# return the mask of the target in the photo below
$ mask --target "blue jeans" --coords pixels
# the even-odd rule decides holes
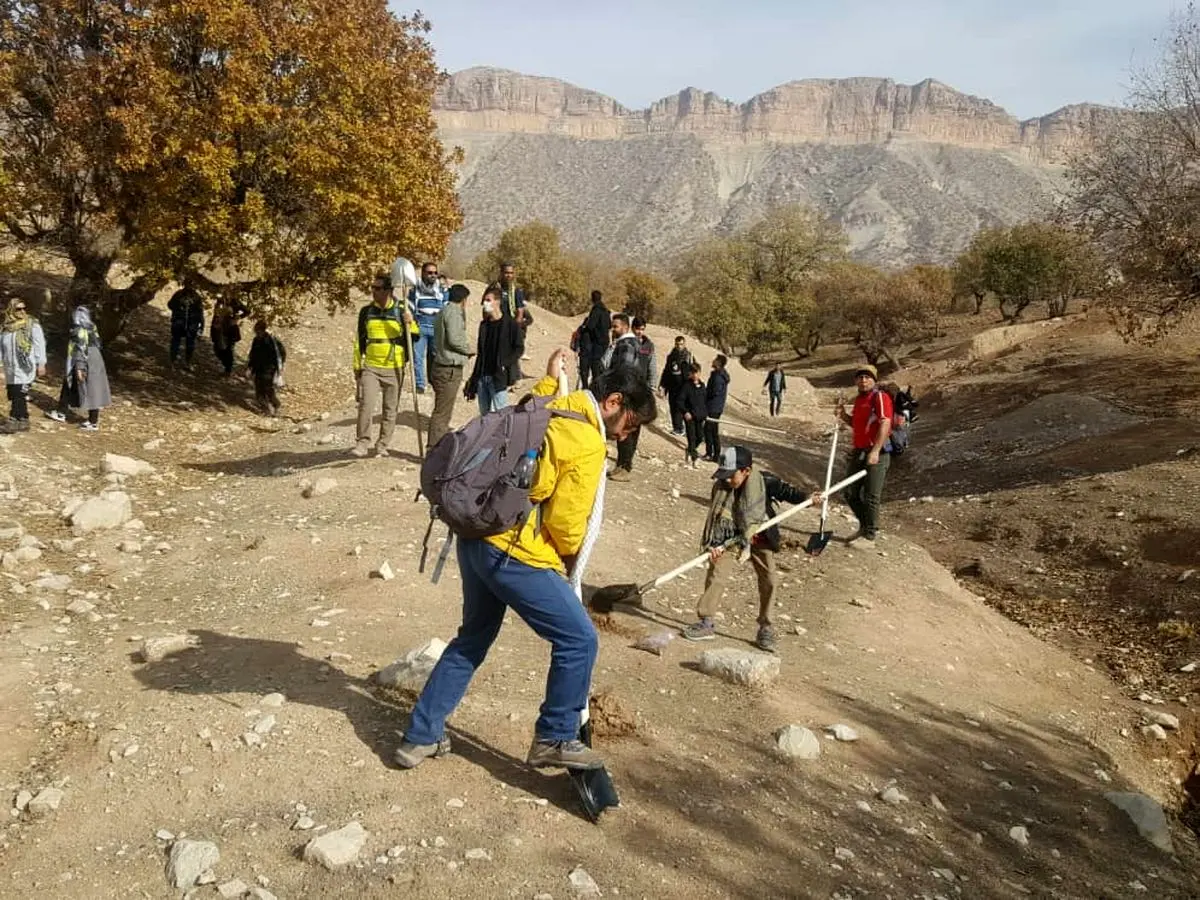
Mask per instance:
[[[427,359],[432,354],[433,332],[433,324],[418,323],[421,340],[416,341],[413,346],[415,377],[415,385],[418,390],[424,390],[428,384],[427,375]]]
[[[581,712],[585,708],[598,647],[597,632],[578,598],[562,575],[553,570],[534,568],[519,562],[483,540],[457,540],[457,555],[463,586],[463,623],[433,670],[412,713],[405,740],[418,744],[434,744],[444,737],[445,721],[462,699],[475,672],[483,662],[502,625],[506,611],[510,608],[542,638],[552,643],[551,657],[545,696],[534,730],[538,740],[564,741],[578,738]]]
[[[476,387],[477,399],[481,415],[500,410],[507,406],[507,388],[502,388],[497,391],[495,382],[492,376],[480,376]]]

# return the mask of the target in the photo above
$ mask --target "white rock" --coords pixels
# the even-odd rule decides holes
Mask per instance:
[[[47,574],[30,583],[29,587],[39,591],[59,592],[60,593],[68,589],[72,581],[71,576],[64,574]]]
[[[278,900],[278,898],[271,892],[265,888],[256,886],[256,887],[251,888],[249,895],[252,900]]]
[[[130,477],[136,477],[151,474],[155,471],[152,465],[142,460],[110,453],[106,453],[102,459],[100,466],[101,474],[115,474]]]
[[[331,492],[338,486],[338,482],[334,479],[329,477],[320,477],[315,482],[307,483],[302,487],[302,495],[306,498],[315,498],[323,496]]]
[[[33,797],[32,793],[27,790],[20,790],[17,794],[14,800],[14,808],[19,811],[23,811],[27,808]]]
[[[859,736],[856,730],[849,726],[844,724],[835,724],[827,727],[827,731],[839,742],[855,742],[859,740]]]
[[[155,835],[156,839],[168,842],[174,841],[175,835],[171,831],[164,829],[159,829]]]
[[[1162,711],[1148,710],[1143,710],[1144,714],[1148,721],[1169,730],[1178,730],[1180,726],[1180,721],[1176,716]]]
[[[886,788],[878,794],[880,800],[891,805],[899,805],[908,802],[909,798],[902,792],[898,788],[893,785]]]
[[[81,616],[92,612],[95,608],[95,604],[81,598],[77,598],[66,606],[66,611],[72,614]]]
[[[305,847],[303,854],[305,860],[316,863],[331,871],[354,862],[365,844],[367,833],[360,822],[354,821],[340,829],[322,835],[310,841]]]
[[[253,731],[260,735],[267,735],[273,730],[276,724],[276,716],[268,714],[257,721],[253,727]]]
[[[84,501],[69,514],[69,521],[78,533],[82,533],[119,527],[132,519],[132,501],[128,494],[120,491],[110,491]]]
[[[307,831],[315,827],[315,821],[310,817],[306,815],[301,815],[292,826],[293,830]]]
[[[1193,662],[1185,665],[1180,668],[1180,672],[1189,674],[1195,672],[1200,665],[1200,663]]]
[[[263,742],[261,735],[253,731],[242,734],[242,739],[246,746],[251,747],[261,746]]]
[[[140,655],[143,662],[158,662],[175,653],[197,646],[199,642],[197,638],[191,635],[172,634],[158,637],[148,638],[144,640],[141,648]]]
[[[159,437],[147,441],[142,445],[142,449],[144,450],[153,452],[161,448],[165,442],[163,438]]]
[[[1009,831],[1009,838],[1021,847],[1027,847],[1030,841],[1028,829],[1024,826],[1014,826]]]
[[[260,701],[260,705],[267,708],[278,709],[282,707],[286,701],[285,695],[281,693],[272,693],[263,697]]]
[[[1127,814],[1137,828],[1142,837],[1158,848],[1169,853],[1174,853],[1169,826],[1165,815],[1159,803],[1146,795],[1137,793],[1111,792],[1104,795],[1106,800]]]
[[[220,896],[226,900],[236,900],[245,896],[249,890],[249,886],[240,880],[234,879],[216,887],[217,891]]]
[[[452,798],[445,803],[446,807],[453,809],[463,809],[465,806],[465,801],[460,798]]]
[[[42,553],[41,549],[31,546],[23,546],[11,551],[5,552],[0,559],[0,567],[7,570],[15,569],[23,564],[41,559]]]
[[[480,848],[473,848],[467,850],[465,854],[465,859],[475,861],[491,861],[491,855],[486,849]]]
[[[388,561],[384,560],[377,569],[373,570],[370,574],[371,577],[380,579],[384,581],[389,581],[394,579],[395,575]]]
[[[15,542],[20,540],[24,536],[25,532],[24,527],[16,520],[9,518],[0,519],[0,541],[7,542]]]
[[[331,433],[324,434],[316,442],[318,446],[327,446],[333,444],[335,440],[335,436]]]
[[[851,850],[847,848],[837,847],[835,850],[835,858],[840,861],[847,862],[855,859],[855,853]]]
[[[1168,737],[1163,727],[1157,724],[1152,724],[1141,727],[1141,732],[1145,737],[1161,741],[1166,741]]]
[[[61,553],[71,553],[76,549],[83,540],[82,538],[73,538],[69,539],[56,539],[52,541],[52,545],[55,550]]]
[[[425,644],[410,651],[375,674],[374,679],[380,686],[417,690],[422,688],[447,646],[441,639],[433,638]]]
[[[934,794],[930,796],[930,806],[939,813],[946,813],[947,809],[935,793]]]
[[[793,759],[811,760],[819,758],[821,751],[820,742],[814,733],[808,729],[797,725],[789,725],[774,733],[776,751],[785,757]]]
[[[184,839],[176,841],[171,847],[166,870],[168,881],[175,889],[186,890],[191,888],[199,881],[201,876],[213,868],[219,862],[220,856],[219,850],[214,843]]]
[[[120,552],[131,554],[142,552],[143,546],[141,542],[134,540],[124,540],[118,543],[117,548]]]
[[[779,677],[781,664],[779,656],[732,648],[723,648],[704,652],[699,659],[699,668],[707,674],[721,678],[731,683],[754,687],[766,687]]]
[[[589,873],[581,867],[577,867],[569,873],[569,882],[577,896],[601,896],[601,891],[598,885]]]
[[[55,787],[45,787],[27,804],[27,809],[31,814],[39,816],[47,815],[52,812],[57,811],[64,797],[63,791]]]

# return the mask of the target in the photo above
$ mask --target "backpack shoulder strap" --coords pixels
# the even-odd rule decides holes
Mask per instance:
[[[360,310],[358,320],[358,342],[360,355],[366,354],[366,350],[368,337],[367,332],[367,325],[370,312],[370,304],[363,306]]]

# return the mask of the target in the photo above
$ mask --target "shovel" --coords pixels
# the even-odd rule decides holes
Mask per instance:
[[[592,609],[602,613],[611,612],[617,602],[640,605],[641,598],[646,594],[662,586],[680,575],[706,564],[710,559],[710,552],[706,551],[695,558],[643,585],[621,584],[601,588],[592,595],[590,603]],[[765,530],[812,506],[813,502],[811,498],[758,525],[747,538]],[[831,496],[866,476],[866,472],[862,470],[828,487],[825,496]],[[733,545],[738,539],[734,537],[720,546],[726,549]]]
[[[811,534],[805,548],[807,554],[814,557],[820,555],[833,537],[832,531],[826,531],[829,509],[828,491],[831,483],[836,455],[840,425],[835,425],[825,481],[826,498],[823,502],[820,521],[819,532]]]
[[[571,780],[580,798],[586,814],[591,822],[596,823],[606,809],[618,807],[620,803],[615,786],[606,768],[601,767],[597,769],[583,770],[569,770]],[[590,719],[589,708],[585,707],[582,714],[582,722],[579,732],[579,740],[588,747],[592,747],[592,730]]]

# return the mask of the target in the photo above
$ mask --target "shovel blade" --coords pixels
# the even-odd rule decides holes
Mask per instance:
[[[596,589],[589,599],[589,606],[594,610],[602,613],[611,612],[617,603],[640,605],[639,585],[631,583],[611,585]]]
[[[833,535],[833,531],[823,531],[811,534],[805,548],[806,555],[817,556],[825,549],[832,539]]]
[[[620,801],[614,784],[606,768],[586,770],[570,770],[569,775],[581,799],[584,810],[590,821],[597,823],[602,813],[609,808],[619,807]],[[578,738],[588,747],[592,747],[592,730],[590,721],[582,724]]]

